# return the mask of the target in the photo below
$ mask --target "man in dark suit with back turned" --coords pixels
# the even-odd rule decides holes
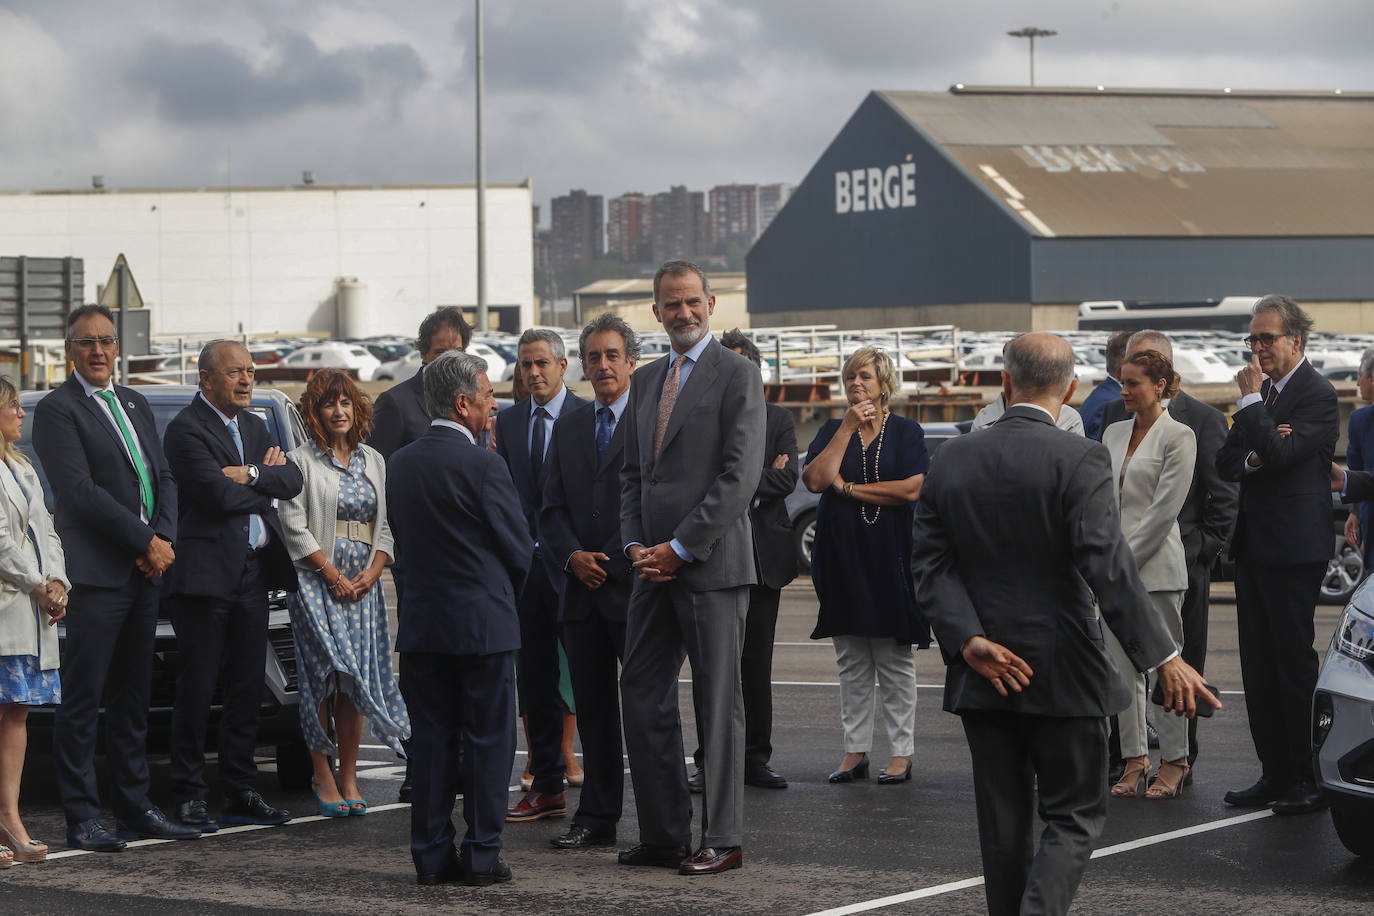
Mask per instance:
[[[711,874],[742,864],[744,719],[740,666],[750,586],[757,582],[749,511],[763,465],[765,415],[759,370],[750,361],[722,347],[708,333],[715,302],[703,272],[696,264],[679,260],[663,263],[654,277],[654,313],[669,335],[672,351],[636,372],[626,413],[625,463],[622,471],[621,524],[626,553],[638,571],[627,616],[626,651],[621,681],[627,746],[640,828],[640,844],[619,854],[621,864],[675,867],[685,875]],[[691,660],[694,702],[703,722],[705,778],[701,848],[688,858],[692,808],[684,762],[677,680],[684,654]]]
[[[513,654],[520,644],[516,596],[527,575],[532,547],[508,470],[499,457],[475,445],[474,435],[483,430],[496,403],[483,359],[470,354],[447,351],[425,369],[425,394],[432,420],[429,432],[391,457],[387,478],[389,517],[399,552],[408,558],[406,619],[395,644],[401,654],[400,685],[414,729],[407,749],[413,763],[414,790],[411,812],[411,851],[420,885],[460,882],[475,887],[512,880],[510,869],[499,859],[507,789],[515,752],[515,698]],[[459,786],[459,742],[467,745],[462,756],[463,816],[468,828],[458,849],[454,845],[453,805]]]
[[[1250,729],[1262,770],[1259,781],[1249,788],[1227,792],[1225,802],[1239,806],[1272,806],[1276,814],[1303,814],[1325,807],[1311,767],[1310,711],[1319,665],[1313,648],[1315,603],[1331,553],[1332,523],[1329,470],[1339,432],[1339,411],[1333,386],[1303,357],[1312,319],[1288,296],[1268,295],[1257,301],[1246,342],[1255,358],[1236,375],[1241,397],[1226,442],[1216,456],[1216,466],[1225,479],[1240,482],[1240,501],[1233,544],[1239,649]]]
[[[496,452],[507,462],[534,545],[530,572],[518,600],[522,636],[519,657],[520,691],[528,723],[529,767],[533,780],[530,790],[507,812],[509,821],[530,821],[566,813],[563,787],[566,764],[562,755],[564,716],[559,694],[558,607],[562,576],[558,562],[544,552],[537,529],[547,468],[546,456],[555,421],[566,411],[586,402],[568,389],[562,379],[567,366],[562,338],[550,329],[528,329],[518,339],[518,369],[531,396],[496,415]]]
[[[117,832],[126,837],[197,838],[201,832],[172,823],[148,800],[149,774],[146,756],[146,733],[153,652],[161,578],[175,557],[177,490],[164,456],[153,416],[143,395],[111,382],[119,347],[111,312],[103,306],[82,306],[68,315],[65,350],[75,370],[65,383],[38,403],[34,412],[33,443],[55,496],[55,520],[74,587],[69,600],[62,664],[63,702],[55,714],[53,744],[58,786],[66,814],[68,846],[95,851],[119,851],[127,843],[102,825],[94,762],[98,712],[105,694],[106,753],[111,775]]]
[[[1106,818],[1107,716],[1126,708],[1127,683],[1107,652],[1093,598],[1138,670],[1157,668],[1167,709],[1194,714],[1195,702],[1204,702],[1202,678],[1182,660],[1139,579],[1135,562],[1121,534],[1108,450],[1099,443],[1056,430],[1057,412],[1075,388],[1072,348],[1061,337],[1041,333],[1018,336],[1007,348],[1003,384],[1008,410],[990,430],[943,444],[917,501],[913,560],[918,606],[932,624],[947,666],[944,709],[960,715],[971,753],[987,903],[991,914],[1066,912]],[[1044,827],[1038,852],[1032,849],[1037,796]],[[998,576],[986,575],[987,557],[999,557]]]
[[[1238,484],[1223,479],[1216,468],[1215,457],[1228,435],[1225,417],[1219,410],[1181,391],[1166,404],[1170,415],[1193,430],[1197,445],[1197,456],[1191,485],[1178,519],[1188,570],[1188,588],[1182,605],[1183,659],[1204,675],[1207,647],[1211,568],[1230,539],[1236,518],[1239,490]],[[1141,330],[1132,335],[1126,343],[1126,357],[1150,348],[1173,360],[1172,346],[1167,336],[1157,330]],[[1101,429],[1130,415],[1119,398],[1102,409]],[[1198,757],[1199,749],[1197,735],[1198,719],[1189,721],[1189,763],[1191,767]],[[1191,768],[1184,785],[1192,784]]]
[[[564,849],[614,845],[623,802],[622,736],[617,663],[624,658],[626,615],[634,574],[622,548],[620,521],[620,473],[624,451],[623,415],[628,405],[631,376],[639,354],[639,341],[627,322],[610,312],[591,321],[582,331],[578,349],[586,376],[593,384],[596,400],[564,411],[555,425],[547,461],[547,473],[539,527],[551,560],[562,565],[562,630],[578,714],[578,731],[582,741],[584,778],[577,811],[567,832],[550,840],[553,846]]]
[[[296,570],[286,550],[275,501],[295,497],[304,486],[300,469],[271,443],[266,423],[250,409],[255,372],[249,350],[232,339],[207,343],[199,357],[200,393],[168,424],[163,446],[180,494],[178,527],[181,551],[167,578],[178,647],[176,700],[172,719],[171,778],[181,823],[208,832],[219,828],[208,812],[204,749],[212,696],[222,674],[223,688],[217,748],[219,774],[224,786],[223,823],[273,825],[290,820],[290,812],[269,806],[256,789],[255,743],[258,731],[268,625],[268,589],[298,590]]]

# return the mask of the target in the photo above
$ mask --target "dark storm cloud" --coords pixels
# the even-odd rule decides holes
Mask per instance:
[[[309,37],[293,30],[277,33],[271,44],[270,63],[255,68],[243,51],[219,42],[182,43],[162,36],[147,38],[124,72],[130,88],[151,93],[163,118],[179,124],[233,123],[285,115],[316,106],[357,105],[381,96],[395,107],[407,93],[424,82],[428,71],[415,50],[407,44],[356,46],[323,53]]]

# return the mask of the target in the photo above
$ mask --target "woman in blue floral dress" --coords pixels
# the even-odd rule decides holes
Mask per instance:
[[[372,403],[346,373],[326,369],[313,377],[301,398],[301,415],[311,439],[288,455],[301,469],[305,483],[300,494],[279,509],[289,551],[296,564],[301,587],[288,601],[297,653],[302,731],[312,754],[313,786],[322,816],[335,817],[366,814],[367,808],[357,784],[356,764],[364,717],[370,722],[373,734],[398,752],[410,733],[409,718],[396,681],[385,601],[379,579],[394,550],[386,516],[384,459],[363,442],[371,428]],[[338,743],[330,739],[328,725],[332,714]],[[338,774],[330,770],[330,756],[338,758]]]

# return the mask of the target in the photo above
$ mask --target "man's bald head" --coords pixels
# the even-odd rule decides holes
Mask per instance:
[[[1004,358],[1005,371],[1009,382],[1011,403],[1052,399],[1060,404],[1075,382],[1073,351],[1067,341],[1057,335],[1041,332],[1033,332],[1018,336],[1007,346]]]
[[[1127,343],[1126,357],[1145,350],[1157,350],[1172,362],[1173,357],[1171,343],[1168,337],[1160,331],[1150,329],[1146,329],[1133,333]]]

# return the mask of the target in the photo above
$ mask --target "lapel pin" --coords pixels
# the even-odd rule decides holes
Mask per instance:
[[[131,402],[127,402],[127,407],[131,410],[135,408],[134,402],[130,401]]]

